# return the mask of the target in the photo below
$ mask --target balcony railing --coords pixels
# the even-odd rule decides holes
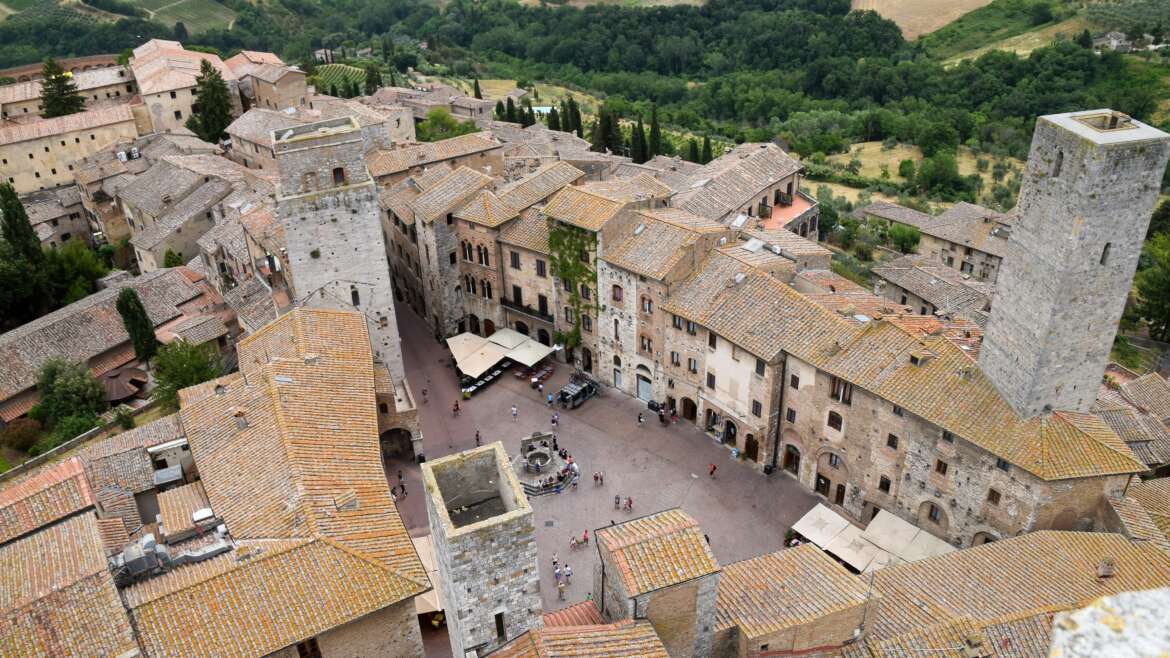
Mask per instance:
[[[515,302],[503,296],[500,300],[501,304],[506,308],[522,313],[551,324],[554,322],[554,317],[547,313],[542,312],[527,305]]]

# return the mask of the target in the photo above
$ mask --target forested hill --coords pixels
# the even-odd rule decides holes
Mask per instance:
[[[239,15],[231,31],[213,30],[199,33],[194,42],[228,53],[240,48],[276,51],[292,62],[306,62],[321,45],[373,46],[376,61],[402,69],[413,66],[462,77],[502,77],[559,82],[604,95],[613,110],[629,117],[657,103],[667,124],[689,130],[717,133],[733,139],[770,139],[782,135],[799,154],[837,152],[853,141],[893,140],[917,144],[928,154],[965,144],[980,152],[1022,156],[1035,115],[1087,107],[1112,106],[1141,118],[1154,118],[1159,100],[1165,98],[1166,63],[1138,65],[1115,54],[1098,55],[1070,41],[1037,50],[1027,59],[999,51],[946,69],[915,42],[906,43],[896,25],[872,12],[849,12],[849,0],[713,0],[701,6],[635,8],[612,4],[587,7],[523,6],[512,0],[453,0],[442,8],[422,0],[274,0],[264,3],[224,0]],[[153,36],[172,36],[171,28],[133,19],[113,23],[36,18],[0,23],[0,67],[44,57],[119,51]],[[413,45],[425,39],[425,51]]]

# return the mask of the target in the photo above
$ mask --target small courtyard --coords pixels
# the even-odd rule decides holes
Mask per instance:
[[[535,431],[550,431],[553,411],[560,411],[559,446],[567,449],[582,470],[579,488],[530,498],[536,520],[544,611],[549,612],[586,599],[592,588],[592,571],[597,557],[592,542],[595,528],[678,506],[699,520],[721,565],[781,549],[786,529],[816,504],[818,497],[781,471],[765,477],[750,464],[732,458],[731,452],[685,421],[664,428],[642,402],[609,388],[577,409],[550,409],[541,393],[508,374],[471,399],[459,401],[461,412],[456,418],[451,409],[459,394],[448,352],[404,304],[397,307],[407,371],[415,396],[421,400],[421,388],[428,388],[428,403],[419,405],[426,458],[432,459],[473,447],[476,429],[485,443],[500,440],[511,456],[518,454],[521,438]],[[407,483],[407,497],[397,503],[404,522],[413,536],[429,534],[418,464],[390,463],[390,483],[397,483],[396,469],[401,467]],[[572,584],[566,587],[565,601],[559,601],[551,562],[554,554],[573,568]],[[571,367],[558,363],[556,372],[545,386],[545,392],[558,390],[569,378]],[[614,510],[614,496],[633,497],[633,511]],[[571,550],[570,537],[579,537],[588,529],[590,546]],[[594,485],[593,472],[604,471],[604,486]],[[708,478],[708,465],[717,465],[715,479]],[[645,426],[637,426],[637,413],[644,413]],[[518,418],[514,423],[509,408],[518,407]]]

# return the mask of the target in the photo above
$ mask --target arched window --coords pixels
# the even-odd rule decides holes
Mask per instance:
[[[471,295],[477,295],[476,284],[476,279],[473,277],[468,277],[467,286],[468,284],[468,290]]]
[[[651,313],[653,308],[653,302],[649,297],[643,296],[641,299],[642,312],[647,313]]]
[[[620,357],[614,354],[613,359],[613,365],[616,366],[620,367],[622,364]]]
[[[358,290],[355,286],[351,286],[350,290],[351,294],[352,305],[356,307],[360,305],[360,295]]]
[[[619,321],[616,317],[613,321],[614,327],[614,338],[617,339],[619,338]]]
[[[471,262],[472,258],[472,250],[471,245],[468,241],[463,241],[462,243],[463,259],[468,262]]]
[[[484,280],[480,283],[482,283],[483,296],[488,299],[492,299],[492,287],[489,281]]]
[[[839,413],[831,410],[828,414],[828,419],[827,423],[830,428],[840,431],[842,429],[843,423],[842,418]]]
[[[623,292],[622,287],[616,284],[612,286],[612,297],[613,301],[622,301],[623,296]]]

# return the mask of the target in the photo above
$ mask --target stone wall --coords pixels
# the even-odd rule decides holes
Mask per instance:
[[[497,300],[505,298],[511,300],[513,296],[512,286],[519,286],[524,304],[539,312],[540,296],[545,298],[547,305],[547,312],[550,317],[556,312],[558,290],[555,286],[549,267],[549,255],[508,244],[501,244],[499,256],[500,270],[500,286],[492,292]],[[542,328],[551,335],[554,329],[553,322],[526,312],[504,308],[504,325],[515,330],[518,322],[528,329],[528,334],[535,339]],[[517,254],[519,268],[512,267],[512,252]],[[538,275],[538,261],[544,262],[544,276]]]
[[[644,618],[649,620],[672,658],[708,658],[713,655],[715,634],[714,630],[719,572],[635,597],[635,618]]]
[[[457,239],[459,243],[458,268],[463,289],[463,309],[467,315],[465,319],[460,321],[463,329],[483,335],[483,320],[490,320],[496,328],[502,328],[504,319],[497,292],[503,292],[499,270],[507,265],[502,259],[507,257],[501,251],[498,242],[498,230],[457,219],[455,225]],[[486,250],[487,264],[480,263],[480,250]],[[492,297],[486,296],[489,290]]]
[[[116,142],[132,140],[138,136],[134,122],[130,118],[117,123],[0,145],[0,182],[11,183],[17,193],[22,194],[74,183],[73,165],[76,161],[90,156]]]
[[[385,608],[316,636],[317,644],[322,658],[400,658],[423,655],[423,645],[414,602],[413,597]],[[295,644],[270,655],[269,658],[299,658],[300,654]]]
[[[1019,216],[1009,239],[1007,256],[999,274],[996,299],[980,354],[980,366],[1018,413],[1027,417],[1051,408],[1086,411],[1095,398],[1126,299],[1170,151],[1170,136],[1137,124],[1113,133],[1083,126],[1076,118],[1041,117],[1037,122],[1017,208]]]

